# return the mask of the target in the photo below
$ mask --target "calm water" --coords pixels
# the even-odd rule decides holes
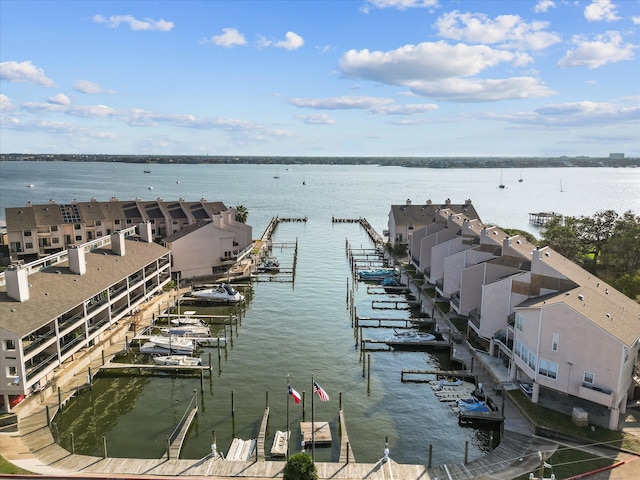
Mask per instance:
[[[58,203],[110,198],[175,199],[221,201],[230,206],[242,204],[247,208],[255,239],[261,235],[272,216],[308,217],[308,223],[280,224],[273,241],[299,243],[296,283],[257,283],[234,337],[232,345],[218,367],[216,350],[211,350],[214,367],[212,380],[205,379],[204,392],[200,392],[200,378],[104,378],[97,381],[93,391],[80,397],[58,420],[61,440],[64,445],[74,432],[77,453],[102,454],[102,436],[107,438],[109,456],[159,457],[165,449],[165,441],[197,388],[201,410],[183,450],[183,457],[198,458],[208,454],[214,430],[219,450],[226,452],[233,437],[252,438],[257,435],[268,392],[271,410],[269,433],[286,429],[287,375],[295,389],[307,396],[305,421],[311,421],[311,373],[332,397],[328,403],[315,401],[315,419],[332,422],[334,441],[332,447],[315,449],[318,461],[337,461],[339,439],[335,426],[338,416],[338,397],[342,393],[348,432],[357,461],[372,462],[381,458],[385,437],[389,437],[392,458],[403,463],[426,463],[429,444],[433,444],[434,463],[463,461],[465,441],[469,441],[471,458],[481,454],[487,443],[487,433],[459,427],[451,408],[437,401],[429,385],[400,383],[401,369],[430,369],[445,364],[446,359],[424,353],[373,353],[371,359],[372,368],[370,389],[362,373],[362,361],[350,323],[346,300],[349,268],[345,254],[345,240],[353,246],[371,246],[363,230],[355,224],[331,224],[331,217],[366,217],[379,232],[386,228],[390,204],[402,204],[409,197],[413,203],[472,200],[484,221],[537,233],[528,223],[528,212],[553,211],[571,215],[589,215],[604,209],[640,211],[640,169],[545,169],[505,170],[501,174],[508,189],[498,189],[500,170],[431,170],[362,166],[282,166],[277,169],[273,166],[229,165],[153,165],[151,174],[143,174],[144,165],[97,163],[1,162],[0,167],[0,208],[5,208],[55,199]],[[359,315],[384,316],[407,316],[407,312],[371,311],[371,297],[361,285],[355,299]],[[301,406],[291,402],[289,420],[294,433],[303,414]],[[285,266],[291,263],[293,251],[287,248],[274,252]],[[365,333],[368,338],[383,338],[388,332],[373,329]],[[235,416],[231,416],[231,390],[234,394]],[[202,357],[208,362],[208,349]]]

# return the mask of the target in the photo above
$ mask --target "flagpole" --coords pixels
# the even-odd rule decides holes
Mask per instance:
[[[315,463],[315,421],[314,402],[314,398],[315,396],[313,392],[314,392],[314,373],[312,373],[312,384],[311,388],[312,406],[312,429],[311,427],[312,433],[312,462]]]
[[[289,457],[289,434],[290,430],[289,421],[289,397],[291,396],[288,391],[287,394],[286,416],[286,439],[287,443],[286,454],[286,459],[288,463]],[[287,386],[288,390],[290,388],[289,375],[288,373],[287,378]]]

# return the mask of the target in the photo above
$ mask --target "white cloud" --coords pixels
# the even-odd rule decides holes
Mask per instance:
[[[549,8],[555,8],[556,6],[554,0],[538,0],[538,2],[534,8],[534,12],[537,13],[542,13],[547,12]]]
[[[640,24],[640,16],[632,16],[631,19],[633,24],[638,25]]]
[[[18,62],[12,61],[0,62],[0,79],[8,80],[10,82],[31,82],[42,86],[49,87],[54,85],[54,81],[46,77],[43,69],[34,66],[31,61]]]
[[[525,22],[519,15],[501,15],[491,19],[486,15],[478,13],[461,13],[457,11],[453,11],[444,14],[435,22],[440,37],[481,44],[495,44],[505,47],[517,47],[535,50],[541,50],[557,43],[561,40],[559,35],[545,31],[550,26],[548,22],[541,21]]]
[[[636,121],[640,116],[640,107],[637,103],[629,105],[622,105],[605,102],[582,101],[562,104],[554,104],[535,110],[539,119],[543,118],[545,122],[549,122],[553,124],[571,125],[586,125],[584,124],[596,125],[622,123],[632,121]]]
[[[116,93],[112,90],[107,90],[97,83],[86,80],[79,80],[74,83],[73,89],[79,92],[86,94],[94,94],[107,93],[111,94]]]
[[[382,9],[387,8],[394,8],[400,10],[406,10],[410,8],[418,8],[437,7],[440,0],[367,0],[361,9],[364,13],[368,13],[370,7],[378,8]]]
[[[466,79],[460,78],[448,79],[435,82],[422,82],[410,86],[415,93],[428,97],[443,101],[470,102],[485,102],[515,99],[520,99],[551,96],[556,92],[547,87],[534,77],[514,77],[505,79]]]
[[[57,105],[70,105],[70,101],[68,97],[64,94],[60,93],[48,99],[49,103]]]
[[[289,99],[289,103],[297,107],[304,108],[309,108],[319,110],[364,110],[374,114],[385,115],[413,115],[425,113],[435,110],[439,107],[434,104],[418,104],[396,105],[392,99],[388,98],[357,96],[343,96],[339,97],[317,98],[302,99],[304,98],[293,98]]]
[[[585,18],[589,21],[605,21],[609,22],[618,20],[621,18],[617,16],[616,7],[610,0],[593,0],[592,3],[586,6],[584,12]]]
[[[212,44],[225,47],[232,47],[238,45],[244,45],[247,43],[244,35],[240,33],[237,29],[233,28],[223,28],[223,34],[215,36],[213,36],[209,39],[202,40],[199,44]]]
[[[471,46],[464,44],[450,45],[444,42],[404,46],[396,50],[385,52],[364,50],[347,52],[339,61],[339,67],[345,76],[365,79],[386,84],[406,87],[417,94],[437,99],[453,101],[490,101],[548,96],[555,93],[532,77],[518,77],[503,79],[478,79],[460,78],[476,75],[486,69],[508,61],[518,66],[531,62],[530,57],[523,53],[516,53],[481,45]]]
[[[582,36],[575,36],[572,41],[576,46],[574,50],[569,50],[563,58],[557,63],[561,67],[568,67],[585,66],[591,69],[597,68],[609,63],[616,63],[620,61],[633,59],[634,53],[634,46],[630,43],[623,44],[621,35],[618,32],[612,31],[596,36],[595,40],[589,41]]]
[[[306,124],[313,125],[333,125],[336,123],[335,120],[325,113],[316,113],[314,114],[300,115],[296,115],[295,118],[301,121]]]
[[[7,113],[5,112],[10,112],[15,110],[15,106],[12,103],[9,97],[5,95],[0,93],[0,112]]]
[[[258,47],[269,47],[271,46],[280,48],[284,48],[291,51],[299,48],[304,45],[304,39],[296,33],[290,31],[285,34],[285,40],[277,41],[270,40],[262,36],[258,41]]]
[[[173,29],[174,23],[169,21],[148,19],[139,20],[130,15],[113,15],[108,17],[108,18],[102,15],[94,15],[92,20],[96,23],[105,24],[111,28],[118,28],[122,24],[128,24],[131,30],[136,31],[156,31],[167,32]]]
[[[340,97],[318,98],[302,99],[304,98],[292,98],[288,100],[290,104],[299,107],[326,110],[339,110],[360,109],[369,110],[383,106],[383,105],[393,103],[393,99],[361,96],[342,96]]]

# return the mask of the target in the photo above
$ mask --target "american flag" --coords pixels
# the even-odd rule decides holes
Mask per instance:
[[[321,401],[328,401],[330,400],[329,396],[326,392],[318,383],[314,381],[313,384],[313,392],[317,394],[319,397]]]

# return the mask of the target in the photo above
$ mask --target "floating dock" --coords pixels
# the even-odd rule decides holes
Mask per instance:
[[[319,422],[300,422],[300,428],[302,436],[306,445],[312,445],[314,442],[316,445],[325,444],[331,444],[332,439],[330,427],[328,422]]]
[[[286,431],[288,432],[278,430],[275,434],[273,443],[270,452],[272,457],[281,457],[286,456],[287,451],[289,444],[290,435],[290,431]]]

